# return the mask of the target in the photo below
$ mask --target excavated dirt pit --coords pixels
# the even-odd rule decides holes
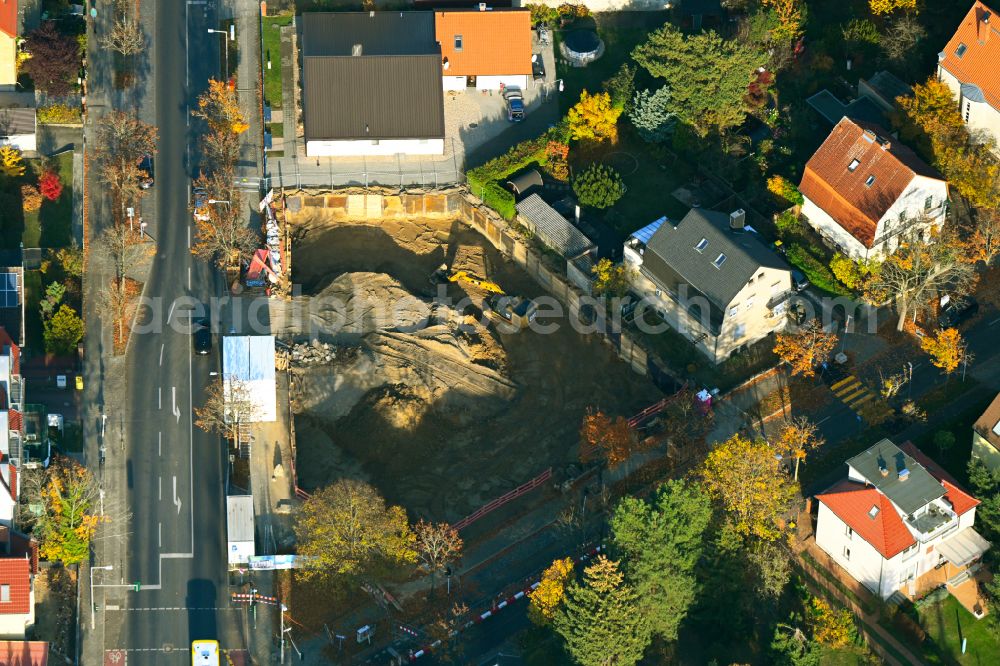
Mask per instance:
[[[541,334],[528,330],[509,334],[471,325],[454,309],[430,304],[436,288],[428,278],[443,263],[499,284],[509,294],[536,298],[545,292],[530,278],[491,247],[478,233],[456,221],[439,220],[346,222],[324,217],[323,212],[308,208],[295,219],[294,280],[303,285],[303,295],[296,304],[315,328],[331,321],[330,308],[315,307],[320,300],[362,298],[366,303],[336,321],[353,328],[348,334],[320,336],[344,345],[331,364],[295,368],[298,485],[309,491],[345,476],[365,479],[377,486],[386,498],[430,519],[454,521],[552,466],[557,468],[577,460],[579,427],[588,406],[597,406],[614,415],[630,415],[658,399],[661,394],[648,380],[632,372],[597,336],[581,336],[563,319],[555,333]],[[387,323],[372,314],[371,301],[403,299],[410,299]],[[466,296],[479,303],[485,294],[467,283],[447,284],[446,293],[455,301]],[[309,336],[309,325],[276,324],[279,337],[302,339]],[[284,314],[272,312],[272,326]]]

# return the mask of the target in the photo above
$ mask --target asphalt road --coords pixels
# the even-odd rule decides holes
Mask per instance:
[[[224,649],[243,649],[241,610],[230,606],[226,563],[223,443],[193,426],[192,407],[201,405],[210,372],[219,369],[218,349],[209,357],[193,357],[191,336],[185,326],[197,306],[222,290],[222,281],[211,267],[191,255],[191,218],[188,207],[190,180],[195,170],[198,126],[189,112],[218,64],[218,40],[206,39],[207,27],[217,27],[214,5],[157,0],[151,59],[159,146],[156,159],[155,212],[150,230],[158,245],[144,293],[152,307],[139,315],[147,330],[133,335],[126,372],[128,399],[125,416],[127,505],[132,515],[124,579],[127,585],[139,584],[138,591],[131,590],[122,609],[124,628],[118,643],[104,648],[127,650],[128,664],[177,664],[190,662],[190,643],[197,639],[218,639]]]

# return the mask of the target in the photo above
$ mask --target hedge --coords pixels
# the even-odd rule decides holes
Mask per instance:
[[[81,109],[64,104],[52,104],[54,105],[43,106],[38,108],[36,114],[38,124],[82,124],[82,118]]]
[[[528,140],[514,146],[506,153],[482,165],[467,172],[467,182],[472,194],[482,199],[486,205],[493,209],[506,220],[512,220],[516,213],[514,195],[500,183],[512,174],[532,164],[544,165],[547,159],[546,152],[549,137],[547,133],[535,139]]]
[[[786,256],[790,263],[803,272],[810,282],[815,286],[832,294],[851,298],[855,295],[845,288],[834,276],[828,267],[805,248],[798,244],[792,244],[788,247]]]

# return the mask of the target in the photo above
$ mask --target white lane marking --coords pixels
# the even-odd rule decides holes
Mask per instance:
[[[161,347],[159,357],[159,365],[162,366],[163,360],[164,348],[164,344],[161,344]]]
[[[158,523],[158,547],[162,547],[162,523]]]
[[[158,432],[158,456],[162,456],[162,432]]]
[[[1000,318],[998,318],[994,320],[988,323],[989,326],[992,326],[1000,322]]]
[[[829,416],[821,420],[816,423],[815,425],[818,426],[827,420],[828,420],[833,417]]]
[[[172,317],[173,312],[176,305],[176,301],[173,301],[169,309],[168,314],[167,323],[169,324]]]
[[[190,291],[191,287],[191,268],[189,265],[188,270],[188,288]]]
[[[158,477],[158,499],[162,501],[162,477]]]
[[[162,409],[162,387],[158,387],[158,409]]]
[[[173,405],[172,410],[176,418],[178,424],[179,423],[180,415],[180,410],[177,405],[176,396],[176,387],[172,387],[172,403]]]
[[[177,477],[173,475],[173,496],[174,504],[176,505],[178,514],[180,513],[182,504],[180,499],[177,496]]]
[[[191,228],[190,223],[187,229],[187,244],[189,251],[191,247]]]

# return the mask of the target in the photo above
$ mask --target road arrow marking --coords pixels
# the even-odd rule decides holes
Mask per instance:
[[[173,409],[173,413],[176,419],[179,424],[180,414],[180,410],[176,402],[176,387],[172,387],[172,395]]]
[[[177,495],[177,480],[176,476],[173,476],[173,501],[177,508],[177,513],[179,514],[181,510],[181,501]]]

